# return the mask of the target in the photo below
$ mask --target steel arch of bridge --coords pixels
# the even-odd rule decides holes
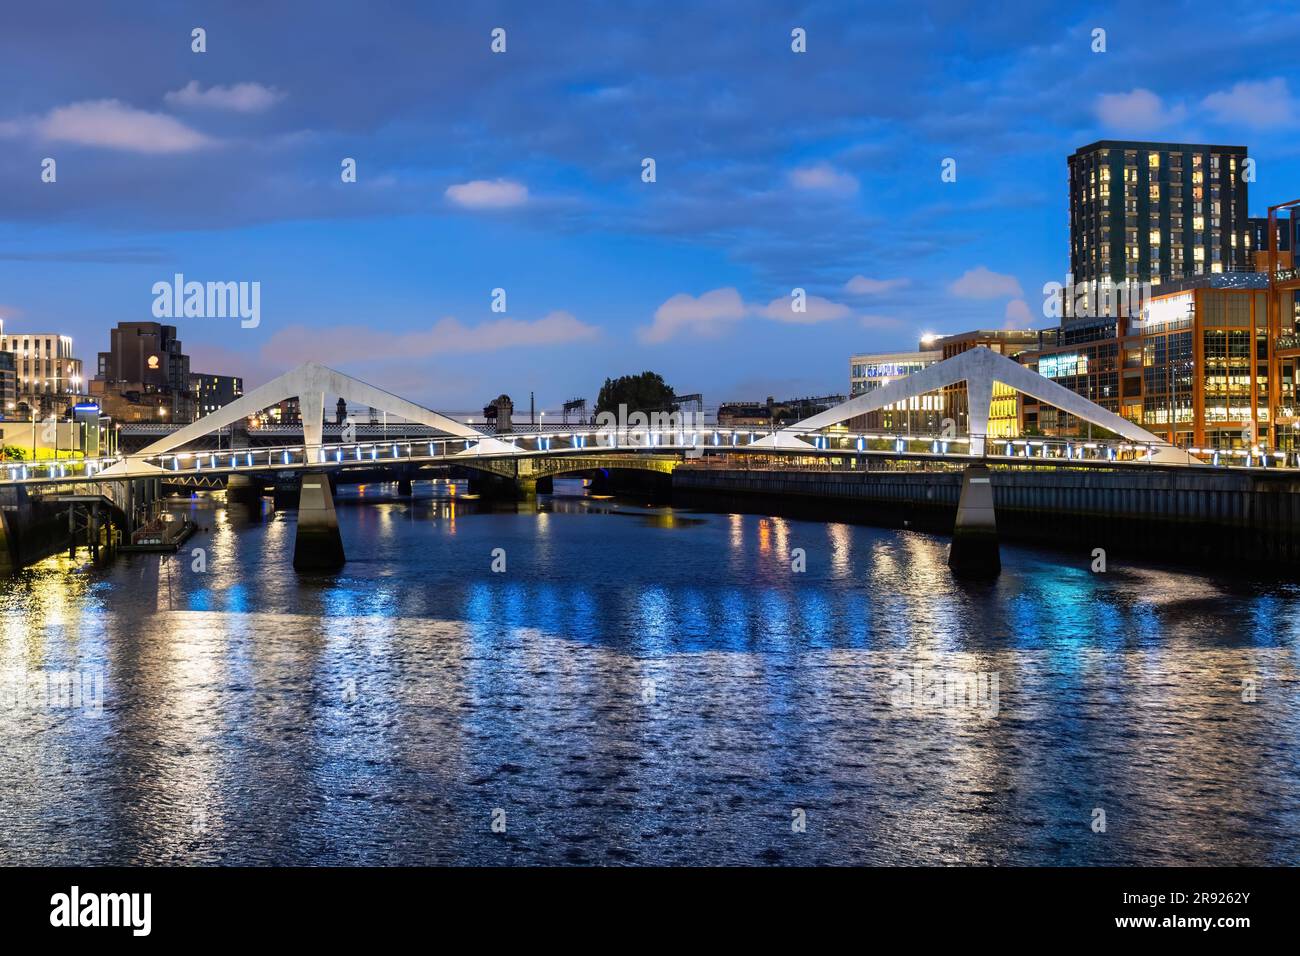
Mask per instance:
[[[779,430],[755,442],[755,446],[789,450],[812,446],[799,437],[885,407],[965,381],[968,394],[968,431],[971,455],[980,458],[984,453],[994,383],[999,382],[1088,422],[1109,430],[1129,440],[1152,448],[1151,460],[1163,464],[1201,465],[1193,456],[1116,414],[1012,360],[985,347],[976,347]]]

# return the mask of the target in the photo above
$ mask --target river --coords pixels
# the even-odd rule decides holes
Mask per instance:
[[[305,578],[293,572],[294,512],[251,514],[207,497],[173,501],[202,527],[178,556],[128,555],[99,570],[54,557],[0,585],[0,864],[1192,864],[1293,864],[1300,853],[1300,701],[1296,650],[1300,586],[1217,571],[1116,565],[1094,573],[1091,555],[1003,546],[1003,573],[995,584],[955,584],[945,564],[947,539],[922,533],[764,516],[693,512],[628,500],[552,497],[506,507],[430,494],[417,482],[415,501],[386,500],[388,488],[343,491],[337,510],[349,562],[339,574]],[[32,688],[72,673],[86,692],[79,705]]]

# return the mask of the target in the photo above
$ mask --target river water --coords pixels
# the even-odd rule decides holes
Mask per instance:
[[[501,510],[475,501],[432,499],[419,483],[415,502],[385,501],[382,486],[344,493],[337,511],[349,561],[340,574],[305,578],[292,571],[295,513],[250,514],[205,497],[175,502],[204,528],[176,557],[132,555],[98,571],[55,557],[0,586],[0,864],[178,863],[789,864],[1294,864],[1300,856],[1300,702],[1296,647],[1300,586],[1233,577],[1232,569],[1091,568],[1092,555],[1003,547],[1004,573],[993,585],[957,585],[945,567],[947,540],[918,532],[645,506],[644,502],[551,497]],[[82,700],[54,694],[59,673],[75,675]]]

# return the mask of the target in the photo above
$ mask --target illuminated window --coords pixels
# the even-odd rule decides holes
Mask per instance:
[[[1160,157],[1158,152],[1150,152],[1148,155],[1149,168],[1158,170],[1160,162]]]
[[[1155,229],[1151,231],[1149,240],[1150,244],[1156,246],[1161,245],[1161,233],[1159,229]]]

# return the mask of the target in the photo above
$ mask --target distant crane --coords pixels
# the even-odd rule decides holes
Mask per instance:
[[[577,412],[577,425],[587,424],[586,413],[587,403],[585,398],[575,398],[575,399],[565,402],[562,409],[563,423],[569,425],[569,413],[573,411]]]

